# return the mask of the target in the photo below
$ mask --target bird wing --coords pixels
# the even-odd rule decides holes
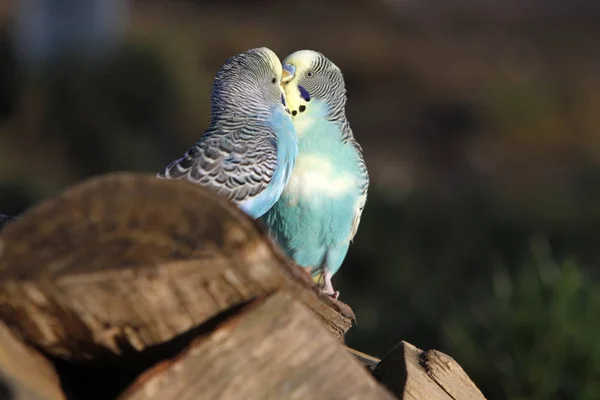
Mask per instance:
[[[235,127],[209,128],[200,139],[187,151],[183,157],[172,162],[156,176],[166,179],[185,179],[189,181],[212,189],[218,193],[225,196],[238,205],[254,198],[263,192],[267,188],[273,177],[277,164],[277,142],[275,132],[266,125],[247,122]]]
[[[356,204],[352,225],[352,229],[350,235],[350,240],[353,240],[357,232],[360,222],[362,213],[366,203],[368,188],[370,181],[368,171],[364,159],[361,146],[354,138],[350,130],[349,125],[346,125],[345,129],[350,131],[349,136],[348,134],[350,144],[356,149],[357,155],[357,161],[359,164],[358,168],[360,183],[359,188],[360,192],[358,200]]]

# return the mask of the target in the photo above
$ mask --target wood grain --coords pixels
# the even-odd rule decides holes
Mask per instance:
[[[285,293],[276,293],[263,300],[256,301],[205,337],[195,340],[187,349],[174,359],[161,363],[141,376],[119,399],[124,400],[134,400],[243,399],[247,400],[270,399],[374,399],[394,399],[343,346],[330,335],[306,307]]]
[[[450,357],[438,351],[424,352],[409,343],[402,341],[389,352],[374,369],[373,376],[399,398],[405,399],[424,400],[486,400],[482,394],[458,364]]]
[[[255,222],[226,200],[196,185],[181,181],[159,180],[153,176],[134,174],[113,174],[86,181],[35,207],[4,229],[0,235],[0,317],[23,337],[52,354],[66,358],[89,359],[131,351],[140,351],[150,346],[164,342],[198,325],[226,309],[279,289],[286,290],[313,309],[335,336],[341,337],[352,324],[352,319],[341,314],[330,300],[317,295],[314,285],[293,268]]]
[[[459,364],[453,358],[446,354],[432,349],[424,354],[424,364],[429,376],[454,399],[470,399],[477,400],[484,399],[483,394],[471,380]]]
[[[61,389],[59,380],[51,364],[40,354],[20,341],[4,324],[0,323],[0,399],[15,400],[65,400]]]
[[[373,370],[381,360],[377,358],[356,350],[349,347],[346,347],[348,351],[356,357],[358,361],[359,361],[366,367],[370,370]]]

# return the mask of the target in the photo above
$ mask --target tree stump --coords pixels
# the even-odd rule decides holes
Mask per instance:
[[[201,337],[192,342],[188,348],[174,359],[162,363],[143,374],[118,400],[171,400],[204,398],[217,400],[234,399],[256,400],[265,399],[344,399],[395,399],[392,395],[376,383],[367,370],[348,353],[342,344],[335,340],[303,305],[284,293],[276,293],[264,299],[254,301],[205,337]]]
[[[317,297],[313,283],[293,269],[255,222],[226,200],[199,186],[182,181],[160,180],[152,176],[133,174],[113,174],[89,180],[72,188],[55,198],[43,202],[6,227],[0,236],[0,317],[22,336],[51,354],[66,358],[87,359],[143,349],[169,340],[227,309],[280,289],[288,290],[319,314],[334,334],[340,338],[353,322],[330,307],[331,301]]]
[[[5,325],[0,322],[0,399],[17,400],[65,400],[61,389],[59,380],[51,364],[41,355],[21,342]]]
[[[483,395],[456,361],[447,355],[436,350],[428,351],[422,351],[409,343],[402,341],[387,354],[375,368],[373,374],[378,381],[384,385],[399,398],[421,400],[425,399],[432,400],[486,400]]]

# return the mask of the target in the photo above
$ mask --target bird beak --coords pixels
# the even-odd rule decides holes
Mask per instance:
[[[284,64],[283,67],[281,82],[281,86],[286,84],[294,78],[296,70],[295,66],[291,64]]]

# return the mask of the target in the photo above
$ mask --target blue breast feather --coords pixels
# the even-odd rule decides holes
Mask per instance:
[[[311,193],[307,196],[300,196],[288,189],[283,192],[281,198],[265,216],[263,220],[269,228],[272,234],[291,258],[297,263],[306,267],[319,267],[325,261],[327,270],[333,274],[340,268],[348,249],[352,225],[360,195],[360,186],[359,155],[357,149],[349,143],[343,143],[340,138],[341,134],[339,125],[318,117],[308,131],[302,135],[299,145],[299,158],[308,155],[330,161],[335,174],[344,175],[350,174],[356,177],[357,186],[343,194],[332,197],[324,193]],[[318,116],[321,110],[314,110]]]
[[[271,117],[268,122],[269,126],[277,132],[277,165],[270,182],[266,189],[254,197],[247,200],[239,205],[241,209],[253,218],[256,219],[264,215],[275,203],[279,198],[288,182],[292,172],[298,152],[298,147],[296,131],[289,116],[282,107],[278,105],[274,110]]]

